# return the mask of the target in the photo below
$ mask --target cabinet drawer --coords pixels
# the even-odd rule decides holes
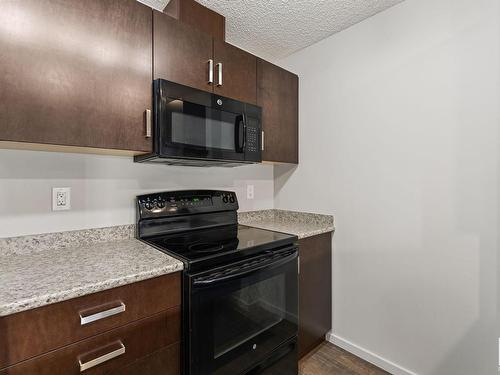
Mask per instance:
[[[147,317],[181,304],[181,286],[180,273],[175,273],[139,282],[27,311],[0,318],[0,368],[2,368],[75,342],[124,325],[139,319]]]
[[[164,312],[79,342],[7,368],[0,372],[0,375],[69,375],[82,373],[86,375],[109,374],[121,374],[120,369],[132,364],[140,359],[143,367],[147,367],[147,356],[165,347],[180,342],[180,307],[175,307]],[[164,356],[173,357],[171,352],[164,352]],[[158,361],[157,357],[150,360]],[[173,358],[174,362],[180,359]]]
[[[135,362],[120,369],[112,374],[127,375],[180,375],[180,343],[175,343]]]

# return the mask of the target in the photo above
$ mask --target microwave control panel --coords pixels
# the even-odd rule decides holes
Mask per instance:
[[[258,129],[255,127],[247,127],[246,138],[247,151],[252,152],[257,152],[258,150],[258,136],[259,138]]]
[[[251,117],[247,116],[246,131],[246,140],[245,153],[246,151],[245,159],[250,161],[254,161],[261,162],[261,132],[259,120]]]

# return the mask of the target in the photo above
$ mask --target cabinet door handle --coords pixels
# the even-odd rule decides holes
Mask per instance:
[[[222,63],[218,63],[216,64],[218,71],[218,79],[217,86],[222,86],[223,84],[223,67]]]
[[[98,365],[108,361],[121,355],[125,354],[125,348],[124,344],[120,341],[118,341],[118,343],[120,347],[119,348],[108,353],[93,359],[86,362],[83,362],[79,359],[80,372],[83,372]]]
[[[214,80],[213,73],[214,75],[213,71],[214,67],[213,65],[213,61],[214,60],[210,59],[208,61],[208,82],[209,84],[213,84],[213,78]]]
[[[146,132],[145,136],[146,138],[150,138],[152,135],[152,117],[151,110],[147,109],[145,112],[146,120]]]
[[[120,301],[120,305],[109,309],[88,315],[86,315],[83,313],[79,313],[81,324],[82,326],[102,319],[115,315],[125,312],[126,307],[124,303]]]
[[[264,138],[265,134],[264,131],[261,131],[261,149],[263,152],[265,148],[264,143]]]

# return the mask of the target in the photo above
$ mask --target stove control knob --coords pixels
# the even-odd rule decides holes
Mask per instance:
[[[163,201],[158,201],[157,206],[157,207],[161,209],[165,207],[165,202]]]
[[[235,199],[233,195],[231,195],[229,199],[230,203],[234,203],[235,201]]]
[[[222,200],[223,200],[224,203],[228,203],[228,197],[227,196],[223,196]]]
[[[148,201],[148,202],[145,203],[144,207],[148,210],[152,210],[154,207],[153,203],[152,203]]]

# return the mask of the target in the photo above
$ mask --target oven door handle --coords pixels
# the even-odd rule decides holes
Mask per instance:
[[[206,280],[203,276],[195,278],[193,281],[193,287],[200,286],[211,286],[221,282],[228,281],[248,276],[258,271],[269,270],[278,267],[291,261],[298,257],[298,251],[296,248],[292,253],[288,252],[280,258],[276,259],[276,258],[264,263],[265,262],[252,266],[244,267],[225,274],[221,276],[207,279]]]

